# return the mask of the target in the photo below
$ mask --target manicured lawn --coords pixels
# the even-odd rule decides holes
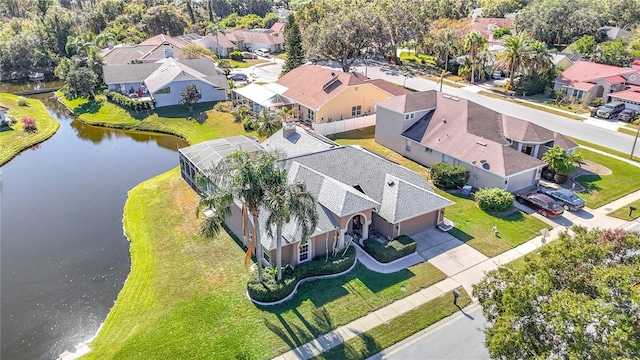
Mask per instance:
[[[274,57],[282,60],[286,60],[287,58],[287,53],[285,52],[281,52],[283,53],[275,54],[271,54],[271,57]]]
[[[129,277],[98,335],[88,346],[93,349],[85,358],[94,359],[268,359],[305,343],[316,337],[443,279],[445,275],[427,262],[393,274],[385,275],[374,273],[359,265],[351,273],[335,279],[304,284],[292,300],[280,306],[264,308],[257,307],[246,298],[246,282],[249,276],[244,270],[242,248],[226,232],[209,241],[196,235],[200,219],[194,217],[196,195],[181,178],[177,168],[137,185],[130,193],[124,211],[124,226],[130,241],[132,268]]]
[[[232,68],[247,68],[257,64],[266,63],[267,61],[260,59],[247,59],[243,61],[238,61],[230,59],[221,59],[229,62]]]
[[[525,242],[538,235],[541,229],[550,227],[533,217],[519,211],[507,216],[495,216],[481,210],[474,201],[445,192],[434,188],[437,193],[455,202],[456,203],[446,209],[445,216],[454,222],[455,227],[450,233],[482,253],[490,257],[494,256]],[[375,142],[374,138],[375,130],[373,126],[330,136],[337,142],[344,145],[359,145],[388,159],[404,166],[420,174],[427,180],[427,169],[423,166]],[[500,238],[496,237],[492,230],[493,225],[499,229]]]
[[[635,136],[638,132],[638,126],[636,125],[630,125],[628,124],[623,127],[619,127],[617,131],[620,132],[630,135]]]
[[[415,52],[412,51],[410,52],[405,51],[400,53],[400,58],[403,62],[407,62],[409,65],[422,64],[424,60],[424,64],[435,65],[435,58],[432,56],[424,54],[415,55]]]
[[[579,103],[575,105],[559,104],[553,99],[544,94],[536,94],[538,95],[526,96],[526,100],[532,101],[548,106],[562,110],[567,111],[573,112],[577,111],[579,113],[585,114],[589,112],[589,109],[584,106],[583,104]]]
[[[12,126],[10,130],[0,132],[0,166],[6,163],[22,151],[44,141],[54,135],[60,126],[58,122],[49,115],[43,103],[35,99],[25,98],[30,106],[18,106],[18,100],[20,97],[12,94],[4,93],[0,93],[0,103],[10,108],[8,114],[17,120],[17,123]],[[23,131],[20,120],[23,116],[27,116],[36,119],[37,132],[29,133]]]
[[[624,158],[629,158],[629,153],[626,153],[605,147],[601,145],[593,143],[578,139],[576,139],[578,138],[568,137],[577,143],[581,145],[585,146],[605,152],[614,155]],[[634,156],[632,160],[638,162],[640,162],[640,158]]]
[[[553,109],[540,105],[534,104],[516,99],[511,97],[498,94],[493,92],[481,90],[477,93],[487,96],[497,98],[514,102],[527,107],[547,112],[553,114],[566,117],[575,120],[584,120],[584,118],[576,115],[571,114],[558,110]]]
[[[172,134],[186,139],[191,145],[202,141],[238,135],[245,134],[241,124],[234,122],[231,114],[220,112],[213,110],[214,103],[208,103],[196,104],[192,112],[188,112],[185,107],[179,106],[163,107],[153,110],[137,112],[127,110],[109,102],[101,95],[97,96],[95,102],[84,99],[66,100],[59,91],[57,94],[68,107],[83,121],[91,125],[101,126],[131,130],[150,131]]]
[[[597,163],[606,167],[613,172],[609,175],[582,175],[575,180],[587,189],[579,195],[585,200],[586,206],[593,208],[597,208],[630,193],[640,189],[640,168],[610,157],[584,149],[578,149],[577,152],[582,155],[584,159]]]
[[[610,216],[629,221],[637,219],[640,215],[640,211],[638,210],[633,211],[632,216],[629,216],[630,211],[628,207],[633,206],[637,209],[640,209],[640,200],[630,203],[622,207],[613,211],[608,214]]]
[[[448,294],[432,300],[382,325],[376,327],[365,333],[329,350],[312,359],[317,359],[365,359],[393,345],[444,318],[460,310],[452,303],[452,296]],[[458,288],[461,294],[457,302],[460,307],[463,308],[470,303],[471,299],[464,289],[462,287]]]

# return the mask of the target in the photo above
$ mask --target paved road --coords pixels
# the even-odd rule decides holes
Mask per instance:
[[[520,118],[570,136],[618,150],[624,153],[630,153],[635,137],[585,122],[574,120],[561,116],[534,109],[508,101],[486,96],[463,89],[445,85],[443,87],[443,92],[480,103],[485,106],[508,115]],[[435,82],[411,75],[406,75],[399,68],[386,64],[368,62],[376,66],[366,66],[362,63],[358,63],[354,68],[358,71],[364,73],[371,78],[380,78],[421,91],[428,90],[438,90],[440,85]],[[640,156],[640,144],[634,151],[635,155]],[[605,122],[607,120],[594,120]]]
[[[459,313],[416,335],[385,351],[370,358],[371,359],[407,360],[454,359],[476,359],[480,360],[491,359],[484,345],[484,335],[482,330],[486,323],[482,315],[481,307],[473,304],[469,313]]]

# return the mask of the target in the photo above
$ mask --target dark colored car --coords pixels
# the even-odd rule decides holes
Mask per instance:
[[[545,217],[557,217],[563,214],[564,211],[561,205],[553,199],[547,195],[540,193],[518,193],[515,197],[518,202],[526,205],[535,210]]]
[[[622,121],[631,122],[635,120],[640,114],[638,111],[629,109],[625,109],[618,114],[618,120]]]
[[[227,76],[228,79],[235,81],[246,81],[247,79],[247,75],[243,73],[235,73]]]
[[[569,190],[565,189],[560,189],[546,188],[544,187],[539,189],[540,192],[552,198],[558,202],[565,210],[569,210],[576,211],[584,208],[584,200],[579,197],[573,192]]]

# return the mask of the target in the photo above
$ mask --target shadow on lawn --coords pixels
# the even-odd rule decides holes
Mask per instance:
[[[189,111],[183,106],[179,105],[157,108],[156,112],[159,117],[170,118],[178,118],[195,117],[202,116],[199,114],[204,114],[206,120],[206,112],[212,110],[215,103],[213,102],[207,102],[205,103],[199,103],[193,105],[193,110]]]
[[[85,103],[83,104],[78,106],[73,109],[73,113],[77,116],[81,115],[82,114],[88,114],[86,113],[93,114],[98,113],[102,106],[103,102],[102,100],[92,100]]]
[[[601,180],[601,176],[593,174],[595,175],[582,175],[576,178],[575,181],[581,185],[586,189],[582,192],[588,194],[595,191],[599,191],[602,189],[595,183]]]

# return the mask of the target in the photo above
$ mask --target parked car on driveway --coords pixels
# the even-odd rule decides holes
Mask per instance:
[[[228,75],[227,78],[234,81],[246,81],[247,79],[247,75],[243,73],[235,73]]]
[[[618,114],[618,120],[623,121],[629,122],[633,122],[640,114],[640,112],[635,110],[627,109],[625,109]]]
[[[596,113],[597,117],[603,118],[610,119],[617,115],[625,109],[625,104],[621,102],[612,102],[602,106],[597,109]]]
[[[497,70],[493,72],[491,77],[493,78],[491,79],[500,79],[502,78],[502,74],[500,70]]]
[[[579,197],[573,192],[567,189],[556,189],[545,187],[540,187],[538,191],[552,198],[558,202],[562,206],[564,210],[569,210],[576,211],[584,208],[584,200]]]
[[[561,205],[553,199],[547,195],[540,193],[534,192],[532,193],[517,193],[515,197],[518,202],[522,204],[526,205],[535,210],[543,216],[546,217],[548,216],[553,218],[562,215],[564,211]]]

